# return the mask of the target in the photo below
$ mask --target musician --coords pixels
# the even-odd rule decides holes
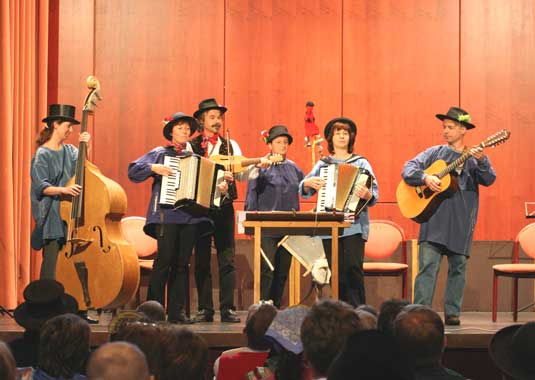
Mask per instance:
[[[354,306],[366,303],[363,270],[364,247],[368,237],[369,225],[369,217],[367,208],[376,204],[379,195],[377,184],[374,180],[371,189],[361,185],[356,185],[355,190],[359,198],[369,200],[365,208],[360,212],[357,218],[352,215],[347,215],[348,219],[352,221],[351,227],[345,228],[339,239],[339,298]],[[348,164],[368,170],[373,177],[373,171],[370,164],[366,158],[353,153],[357,132],[356,124],[349,118],[336,118],[328,122],[324,130],[324,136],[328,143],[328,149],[330,156],[322,158],[300,184],[300,192],[303,197],[309,198],[325,185],[325,181],[319,176],[321,168],[331,163]],[[323,245],[330,266],[331,256],[331,239],[323,237]]]
[[[232,173],[226,171],[225,178],[229,182],[228,195],[219,210],[212,212],[211,215],[214,225],[213,237],[217,253],[219,273],[220,294],[219,292],[221,321],[231,323],[239,323],[240,321],[235,311],[234,300],[235,278],[235,243],[234,239],[235,229],[235,216],[233,202],[237,197],[237,191]],[[227,108],[218,104],[214,97],[200,101],[198,110],[194,114],[202,129],[202,133],[191,141],[193,152],[202,156],[209,157],[215,155],[241,155],[241,150],[237,143],[233,140],[228,141],[219,134]],[[210,266],[211,250],[211,237],[197,240],[195,251],[195,277],[198,293],[198,311],[195,317],[195,322],[212,322],[214,313],[212,294],[212,282]],[[236,179],[242,181],[247,180],[248,172],[236,174]],[[266,167],[271,163],[267,160],[263,159],[259,166]]]
[[[304,174],[293,161],[287,159],[286,154],[293,140],[286,127],[282,125],[276,125],[271,128],[265,141],[269,148],[272,155],[277,154],[285,157],[282,162],[265,169],[255,168],[249,175],[245,205],[245,211],[299,211],[299,204],[298,189],[300,181],[303,180]],[[279,309],[291,262],[291,254],[283,247],[276,246],[285,235],[270,236],[263,233],[261,241],[262,249],[270,262],[275,265],[273,272],[263,260],[261,266],[261,299],[266,300],[271,299]]]
[[[147,212],[146,224],[144,230],[146,234],[157,239],[158,251],[149,282],[148,299],[164,304],[165,285],[168,283],[167,305],[168,321],[176,323],[191,323],[190,318],[186,315],[184,310],[188,277],[186,272],[195,241],[201,234],[211,229],[211,221],[207,216],[196,217],[180,209],[164,208],[160,207],[159,201],[162,181],[162,177],[173,174],[173,168],[163,165],[164,156],[178,156],[183,157],[193,153],[187,151],[188,147],[187,141],[198,128],[197,122],[194,118],[178,111],[172,117],[167,119],[163,129],[163,136],[172,143],[165,147],[157,147],[138,159],[129,164],[128,175],[133,182],[141,182],[153,177],[152,193]],[[228,185],[224,182],[219,189],[224,193],[227,191]]]
[[[81,123],[75,119],[75,106],[63,104],[50,104],[49,109],[49,115],[41,121],[47,124],[40,132],[36,142],[38,146],[31,165],[31,199],[32,213],[37,226],[42,224],[43,260],[40,272],[40,278],[55,279],[57,257],[60,249],[66,242],[64,224],[60,216],[60,196],[67,195],[75,197],[80,194],[81,186],[74,184],[69,186],[65,186],[75,172],[78,150],[74,145],[64,143],[73,131],[73,126]],[[90,134],[85,132],[80,134],[79,141],[87,143],[90,141]]]
[[[467,148],[463,140],[467,130],[475,128],[470,122],[471,116],[464,110],[457,107],[451,107],[446,114],[436,114],[437,118],[442,121],[442,133],[446,144],[431,147],[405,163],[401,176],[407,184],[413,186],[425,185],[434,192],[441,191],[441,180],[436,176],[427,174],[423,171],[437,160],[443,160],[450,163],[460,157],[468,149],[472,155],[457,172],[459,189],[453,196],[444,200],[430,219],[421,225],[419,235],[419,270],[415,282],[414,303],[431,306],[440,265],[443,255],[448,258],[448,273],[445,296],[445,325],[459,325],[465,284],[466,264],[471,252],[471,244],[478,211],[479,185],[488,186],[495,181],[496,175],[487,156],[484,155],[481,147]]]

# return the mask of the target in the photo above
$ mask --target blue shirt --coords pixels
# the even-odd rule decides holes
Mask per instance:
[[[33,217],[36,223],[42,223],[48,211],[48,215],[44,222],[43,239],[55,239],[64,238],[64,230],[63,223],[60,216],[60,195],[48,196],[42,192],[50,186],[64,187],[75,173],[76,163],[78,156],[78,149],[72,145],[68,144],[64,144],[60,150],[55,150],[42,146],[38,148],[31,164],[31,191],[30,195]]]
[[[488,157],[484,157],[480,162],[473,157],[469,157],[465,162],[460,171],[458,178],[459,190],[451,197],[444,200],[430,219],[420,225],[419,243],[424,241],[436,243],[445,246],[450,251],[470,257],[472,239],[478,212],[479,190],[479,185],[488,186],[495,181],[496,175]],[[447,145],[438,145],[427,149],[411,160],[407,161],[402,171],[402,176],[406,183],[412,186],[424,185],[424,170],[438,160],[443,160],[449,164],[460,157],[461,153],[455,151]]]
[[[274,164],[267,168],[253,169],[249,175],[245,205],[245,211],[299,211],[299,182],[303,180],[304,174],[296,165],[293,161],[287,159],[278,164]]]
[[[362,239],[367,240],[369,231],[369,220],[368,207],[375,205],[379,197],[378,185],[375,179],[372,167],[366,158],[356,155],[352,155],[348,160],[339,160],[329,155],[330,162],[340,164],[348,164],[368,170],[373,177],[372,186],[370,190],[372,194],[372,198],[359,214],[350,227],[344,229],[340,237],[344,237],[362,233]],[[321,159],[312,170],[305,178],[319,176],[321,168],[329,164]],[[300,182],[299,187],[300,194],[305,198],[311,198],[317,191],[311,188],[307,194],[304,189],[304,180]],[[331,236],[326,236],[322,239],[329,239]]]
[[[161,224],[195,224],[205,222],[211,223],[210,219],[204,216],[196,217],[180,209],[166,208],[161,208],[159,202],[162,176],[152,172],[151,168],[152,164],[163,164],[164,156],[186,156],[190,152],[184,152],[180,155],[176,153],[173,147],[156,147],[143,156],[130,163],[128,169],[128,176],[130,180],[137,183],[145,181],[149,178],[153,178],[152,189],[152,193],[148,207],[146,219],[146,223],[144,229],[145,233],[157,239],[156,227]]]

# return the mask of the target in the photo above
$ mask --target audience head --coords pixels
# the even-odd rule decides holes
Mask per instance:
[[[5,380],[16,380],[16,363],[14,358],[11,352],[8,347],[4,342],[0,341],[0,379]]]
[[[313,369],[317,375],[326,375],[330,365],[335,357],[340,351],[344,345],[347,337],[358,331],[362,328],[359,322],[359,317],[353,308],[344,302],[331,300],[324,300],[315,304],[309,311],[302,324],[300,334],[306,357]]]
[[[445,343],[444,326],[443,322],[438,313],[426,306],[418,305],[411,305],[398,314],[393,325],[393,336],[398,343],[402,351],[406,353],[408,361],[415,368],[433,366],[440,364]]]
[[[355,311],[357,315],[359,318],[359,331],[369,330],[373,330],[377,329],[377,316],[373,314],[366,310],[357,308]]]
[[[409,302],[405,300],[392,299],[383,302],[380,308],[377,324],[377,329],[390,334],[392,333],[393,325],[394,321],[399,313],[402,311],[405,306],[409,305]]]
[[[14,317],[16,322],[27,330],[38,332],[46,321],[55,316],[70,313],[76,314],[78,311],[78,304],[75,298],[70,295],[65,293],[63,285],[57,281],[50,279],[40,279],[29,283],[23,291],[24,302],[17,307],[14,312]]]
[[[495,364],[505,376],[507,378],[517,380],[535,379],[535,322],[529,322],[523,325],[514,325],[503,328],[496,333],[491,340],[489,348],[489,352],[492,359]]]
[[[328,380],[348,380],[352,379],[367,380],[408,380],[414,378],[398,346],[391,335],[385,333],[377,330],[368,330],[356,333],[350,336],[342,350],[332,363],[329,369]]]
[[[52,377],[62,377],[67,379],[72,377],[76,373],[83,372],[84,367],[89,354],[89,347],[90,328],[87,322],[78,316],[73,314],[64,314],[50,319],[43,325],[40,336],[38,367]]]
[[[358,311],[365,311],[371,314],[377,318],[378,317],[378,313],[376,309],[371,305],[366,304],[362,304],[356,307],[357,312]]]
[[[175,380],[179,379],[196,380],[203,380],[208,363],[208,348],[206,342],[197,334],[186,328],[169,327],[162,332],[162,338],[161,342],[162,350],[162,368],[160,374],[159,380]]]
[[[137,307],[136,311],[142,313],[153,322],[160,322],[165,321],[165,310],[162,305],[158,302],[154,300],[150,300],[144,302]]]
[[[123,326],[110,337],[111,342],[122,341],[134,344],[144,353],[148,366],[150,374],[158,378],[161,365],[161,335],[165,328],[165,324],[158,324],[142,322],[133,322]]]
[[[92,354],[88,363],[87,372],[88,380],[149,380],[149,370],[143,353],[139,348],[132,344],[127,342],[112,342],[103,345]]]
[[[248,346],[249,347],[255,350],[265,350],[269,349],[271,345],[265,336],[266,332],[277,314],[277,310],[272,304],[255,304],[250,307],[247,317],[244,332],[247,336]]]
[[[133,323],[140,322],[153,323],[144,313],[136,311],[123,311],[113,318],[108,327],[108,330],[110,334],[110,340],[115,342],[115,334],[126,326],[127,326]]]

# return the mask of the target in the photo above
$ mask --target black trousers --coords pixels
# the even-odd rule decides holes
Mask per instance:
[[[158,252],[153,265],[153,268],[149,282],[148,299],[157,301],[164,305],[165,286],[168,285],[167,294],[167,312],[169,320],[177,320],[180,312],[184,310],[186,295],[188,276],[187,277],[189,261],[198,233],[199,225],[195,224],[165,224],[160,226],[163,230],[158,237]]]
[[[339,238],[339,268],[338,272],[339,280],[339,299],[348,303],[355,307],[366,303],[363,266],[365,241],[360,234]],[[332,248],[332,239],[326,239],[322,241],[329,265],[331,268]]]
[[[261,260],[261,299],[266,300],[271,299],[276,307],[280,309],[281,301],[291,264],[291,255],[283,246],[277,247],[277,245],[283,236],[276,237],[262,236],[261,243],[262,249],[274,267],[273,272],[268,266],[264,259]]]
[[[234,302],[234,294],[236,273],[234,260],[235,254],[235,242],[234,238],[235,228],[234,208],[232,203],[226,203],[218,210],[212,211],[211,216],[214,223],[214,230],[213,235],[201,238],[196,242],[195,249],[195,278],[198,294],[198,310],[206,309],[204,310],[214,311],[212,292],[212,279],[210,262],[211,260],[211,243],[213,237],[217,253],[220,291],[219,295],[220,305],[220,310],[223,311],[230,309],[235,309]]]

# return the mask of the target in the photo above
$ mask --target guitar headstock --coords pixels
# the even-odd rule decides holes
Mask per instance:
[[[90,90],[84,101],[83,111],[93,112],[96,105],[98,101],[102,100],[100,93],[100,84],[98,80],[95,76],[89,76],[86,82],[87,86]]]
[[[284,161],[284,157],[280,154],[276,153],[270,156],[269,159],[272,163],[279,163],[283,161]]]
[[[503,129],[487,138],[486,140],[481,143],[481,147],[485,148],[486,147],[493,147],[502,143],[508,140],[511,134],[511,132],[507,130]]]

